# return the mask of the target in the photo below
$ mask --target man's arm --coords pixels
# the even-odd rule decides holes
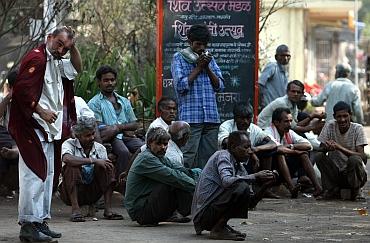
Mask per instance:
[[[253,152],[258,153],[258,152],[267,151],[273,150],[277,148],[277,144],[269,137],[268,136],[264,138],[264,141],[268,142],[266,143],[252,148],[253,150]]]
[[[70,60],[73,66],[79,74],[82,70],[82,61],[80,53],[75,44],[73,44],[70,50]]]
[[[325,101],[327,100],[330,90],[331,83],[330,83],[328,84],[327,84],[319,95],[315,97],[312,97],[311,102],[312,105],[315,106],[322,106]]]
[[[0,103],[0,117],[4,117],[6,111],[8,106],[10,103],[12,95],[11,90],[10,93],[6,96],[4,97]]]
[[[360,145],[355,147],[355,151],[350,150],[344,147],[338,143],[333,140],[331,140],[327,142],[330,143],[331,143],[333,149],[341,152],[347,156],[348,157],[352,156],[353,155],[357,155],[361,157],[363,161],[366,161],[367,159],[367,157],[364,151],[364,146],[366,145]]]
[[[183,171],[169,167],[162,163],[159,158],[158,158],[153,155],[151,156],[147,156],[144,158],[142,158],[142,161],[135,172],[140,174],[153,180],[181,189],[191,192],[193,192],[195,188],[195,181],[185,173]],[[166,157],[162,159],[167,159]]]

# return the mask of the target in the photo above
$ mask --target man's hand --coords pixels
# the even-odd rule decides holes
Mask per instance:
[[[204,52],[203,54],[200,55],[197,61],[197,66],[201,67],[202,69],[207,68],[209,64],[212,59],[212,56],[208,54],[207,56]]]
[[[254,174],[257,181],[265,182],[266,181],[273,180],[275,179],[275,175],[273,171],[267,170],[263,170],[261,171],[260,171]]]
[[[53,111],[48,109],[44,109],[42,108],[38,105],[36,108],[36,113],[38,113],[42,119],[51,124],[55,122],[56,121],[58,117],[57,113]]]
[[[92,160],[95,165],[100,167],[113,169],[113,165],[111,161],[112,160],[106,159],[92,159]]]
[[[310,115],[310,118],[311,120],[315,118],[321,119],[325,119],[326,118],[326,114],[325,112],[321,112],[315,111],[316,112],[312,112]]]
[[[100,136],[103,142],[108,142],[112,140],[119,132],[119,128],[115,125],[107,125],[109,126],[105,126],[99,130],[100,134]]]
[[[333,151],[337,149],[338,149],[338,144],[333,140],[329,140],[324,143],[327,150],[329,151]]]

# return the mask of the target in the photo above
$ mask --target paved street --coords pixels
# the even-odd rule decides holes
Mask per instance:
[[[370,196],[370,187],[369,182],[365,188],[364,193],[367,198],[367,202],[332,201],[317,201],[313,198],[304,197],[300,195],[298,199],[291,200],[288,196],[281,199],[265,199],[258,205],[256,210],[250,212],[249,219],[234,219],[229,223],[236,228],[247,233],[246,242],[370,242],[370,216],[360,216],[358,209],[365,207],[369,208]],[[91,217],[85,223],[73,223],[68,221],[71,208],[63,205],[59,199],[53,200],[51,227],[63,233],[63,237],[59,239],[59,243],[116,242],[209,242],[208,233],[204,233],[200,236],[196,236],[191,223],[185,224],[176,224],[164,223],[157,227],[141,227],[131,221],[122,206],[122,197],[118,194],[114,194],[114,208],[116,212],[123,213],[126,218],[122,221],[112,221],[101,219],[103,212],[99,211],[96,216],[99,220],[94,222]],[[0,242],[19,242],[18,238],[19,228],[17,224],[17,198],[11,199],[0,198]],[[370,127],[366,127],[367,136],[370,142]],[[370,148],[365,149],[370,155]],[[368,162],[368,172],[370,167]]]

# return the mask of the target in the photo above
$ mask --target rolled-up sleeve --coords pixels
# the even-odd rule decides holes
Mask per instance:
[[[217,77],[219,81],[219,84],[218,88],[214,88],[214,91],[217,92],[222,92],[224,89],[224,78],[223,78],[221,70],[217,64],[214,58],[212,58],[212,59],[209,65],[210,65],[210,67],[213,72]]]

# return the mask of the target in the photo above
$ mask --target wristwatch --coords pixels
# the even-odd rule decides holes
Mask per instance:
[[[289,144],[289,148],[293,150],[294,150],[294,144]]]

